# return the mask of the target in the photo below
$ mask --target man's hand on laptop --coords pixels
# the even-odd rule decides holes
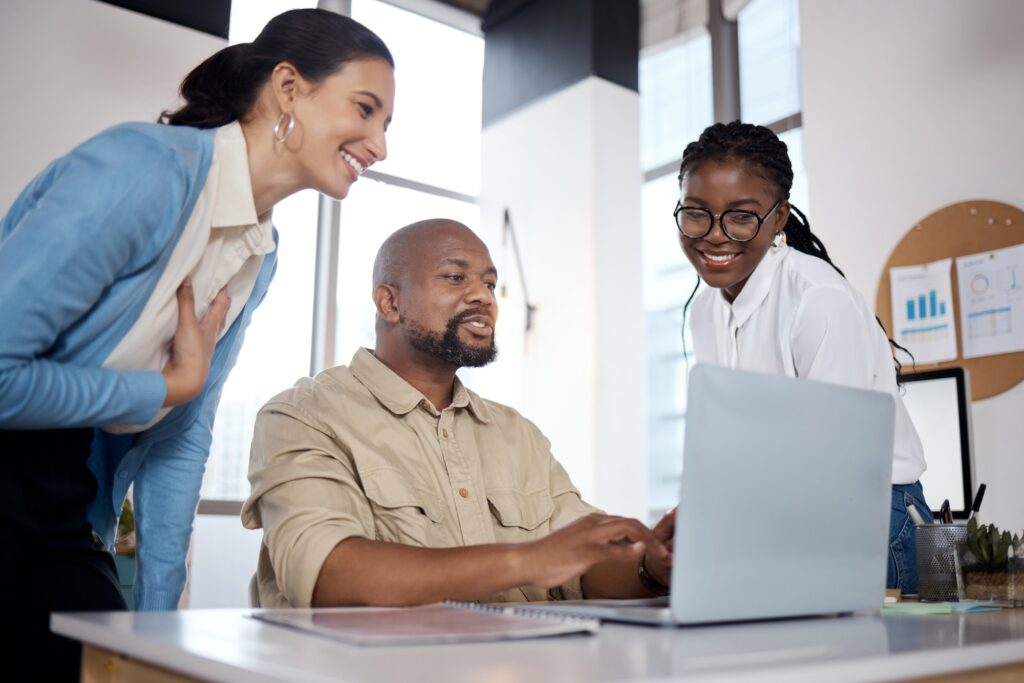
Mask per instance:
[[[667,552],[663,555],[658,555],[648,552],[645,561],[645,568],[648,574],[659,583],[667,587],[671,585],[671,574],[674,539],[674,525],[676,513],[676,508],[674,507],[665,513],[652,530],[653,536],[665,547]]]
[[[656,534],[638,520],[615,516],[594,513],[581,518],[540,540],[522,546],[524,565],[529,573],[531,584],[545,588],[553,588],[584,574],[596,564],[612,561],[635,559],[647,554],[649,567],[656,566],[664,573],[663,567],[670,567],[671,553]],[[662,573],[654,575],[660,578]]]

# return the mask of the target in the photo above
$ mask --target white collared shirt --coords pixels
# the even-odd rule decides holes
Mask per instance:
[[[123,370],[162,370],[168,359],[178,319],[176,291],[186,276],[191,276],[197,317],[201,320],[220,290],[226,286],[231,303],[221,337],[241,312],[251,293],[265,255],[275,249],[271,221],[258,221],[252,192],[246,143],[239,123],[233,122],[217,130],[214,139],[214,151],[209,173],[190,217],[155,288],[136,322],[103,363],[104,367]],[[141,431],[159,422],[171,408],[163,408],[148,425],[119,425],[104,427],[108,431],[119,433]]]
[[[862,296],[826,262],[788,247],[770,248],[731,305],[717,289],[707,288],[694,299],[688,316],[693,337],[696,361],[887,392],[894,396],[896,403],[893,484],[915,483],[926,468],[921,442],[898,392],[892,355],[888,341]],[[784,427],[798,433],[802,417],[793,414],[791,424]]]

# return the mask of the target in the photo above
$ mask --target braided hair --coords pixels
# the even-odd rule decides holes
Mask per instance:
[[[786,144],[767,127],[734,121],[726,124],[716,123],[706,128],[697,140],[688,144],[683,153],[678,179],[680,183],[686,175],[702,162],[730,160],[739,161],[750,171],[776,186],[784,200],[789,200],[794,175]],[[791,205],[784,231],[787,244],[798,251],[822,259],[845,279],[845,274],[831,259],[824,244],[811,230],[807,216],[795,206]],[[687,311],[702,281],[698,273],[696,283],[684,306],[683,315],[683,331],[684,335]],[[891,344],[913,358],[909,351],[890,338],[884,326],[876,315],[876,320]],[[903,366],[894,353],[893,358],[897,375]],[[684,339],[684,357],[686,357],[686,348]]]

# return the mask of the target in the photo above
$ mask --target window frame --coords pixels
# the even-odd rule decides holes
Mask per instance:
[[[313,316],[309,371],[310,377],[335,364],[336,352],[337,285],[339,269],[338,251],[341,243],[341,232],[344,222],[341,202],[320,194],[319,199],[315,258]],[[467,12],[429,0],[376,0],[419,15],[429,20],[481,37],[480,20]],[[364,172],[363,177],[382,183],[479,206],[479,197],[451,190],[400,176],[380,172],[371,169]],[[201,497],[196,514],[239,516],[244,501]],[[352,17],[352,0],[319,0],[317,7]]]
[[[721,0],[707,0],[708,18],[706,28],[711,40],[713,122],[723,122],[741,119],[740,71],[738,17],[731,20],[723,15]],[[678,174],[680,161],[677,159],[643,169],[642,186]],[[803,127],[801,102],[801,107],[796,112],[764,125],[778,135]],[[685,425],[685,411],[653,413],[648,417],[667,423],[680,423]],[[652,521],[658,519],[665,512],[665,508],[653,506],[653,501],[648,499],[648,512]],[[663,355],[660,360],[672,360],[676,354]],[[671,40],[647,47],[655,49]],[[649,448],[647,460],[650,464],[652,453]],[[648,347],[648,361],[654,360]]]

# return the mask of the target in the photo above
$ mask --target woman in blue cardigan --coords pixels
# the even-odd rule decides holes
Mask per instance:
[[[47,638],[45,661],[63,675],[77,675],[78,647],[47,634],[50,611],[124,609],[111,556],[93,545],[93,529],[111,547],[117,518],[129,485],[134,483],[138,563],[136,598],[139,609],[175,609],[184,584],[186,554],[218,400],[251,315],[264,296],[275,269],[277,235],[270,222],[275,203],[308,187],[340,200],[369,165],[384,158],[394,95],[393,60],[385,44],[369,30],[345,16],[313,9],[288,11],[272,20],[253,43],[229,46],[210,57],[187,76],[180,88],[185,106],[162,115],[160,124],[123,124],[98,134],[46,168],[25,188],[0,223],[0,555],[5,614],[14,614],[27,647]]]

